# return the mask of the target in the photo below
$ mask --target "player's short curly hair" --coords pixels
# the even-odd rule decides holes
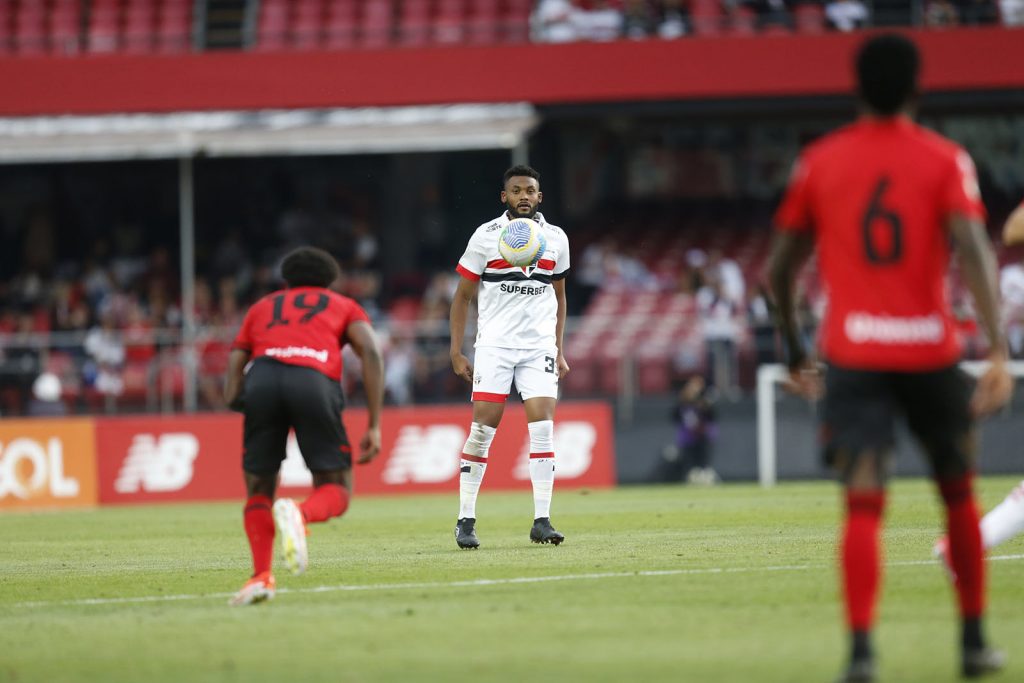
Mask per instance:
[[[918,92],[918,78],[920,67],[919,50],[909,38],[898,34],[881,34],[865,41],[857,54],[856,69],[860,96],[872,110],[882,115],[893,115],[902,110]]]
[[[511,177],[529,177],[535,179],[540,185],[540,173],[530,166],[523,164],[511,166],[503,175],[502,186],[503,191]]]
[[[281,271],[282,277],[289,287],[328,287],[341,276],[341,270],[335,258],[325,250],[313,247],[299,247],[287,254],[281,264]]]

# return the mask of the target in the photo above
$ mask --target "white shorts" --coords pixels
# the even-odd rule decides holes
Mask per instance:
[[[513,380],[522,400],[540,397],[558,398],[558,369],[555,350],[511,349],[492,347],[481,347],[475,351],[472,401],[505,402],[510,392]]]

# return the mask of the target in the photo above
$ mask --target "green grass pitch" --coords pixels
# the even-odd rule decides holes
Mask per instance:
[[[250,573],[248,553],[241,526],[241,503],[110,508],[91,511],[0,515],[0,681],[137,681],[151,683],[193,681],[587,681],[828,681],[838,672],[845,654],[833,557],[840,496],[834,483],[784,484],[770,491],[740,484],[715,488],[627,487],[616,490],[556,492],[552,519],[568,540],[560,547],[531,545],[527,537],[533,510],[529,493],[482,492],[479,507],[480,551],[458,551],[452,536],[458,496],[356,498],[346,518],[312,528],[309,572],[300,578],[277,569],[279,593],[273,603],[230,609],[225,602]],[[885,587],[877,635],[882,681],[955,681],[957,629],[951,589],[928,553],[940,525],[940,507],[928,483],[902,480],[894,486],[887,514]],[[1010,668],[998,680],[1024,680],[1024,557],[1024,541],[1016,540],[994,551],[1004,558],[990,563],[990,637],[1010,653]],[[1016,479],[984,478],[979,487],[986,510],[1001,500]]]

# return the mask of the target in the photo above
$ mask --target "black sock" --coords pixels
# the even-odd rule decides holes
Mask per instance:
[[[870,641],[870,631],[864,630],[856,630],[851,633],[852,649],[851,659],[854,661],[865,660],[870,660],[872,657],[872,651]]]
[[[963,620],[962,645],[964,649],[976,650],[984,648],[984,640],[982,634],[981,618],[967,618]]]

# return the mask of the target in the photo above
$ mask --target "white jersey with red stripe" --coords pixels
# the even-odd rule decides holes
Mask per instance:
[[[477,334],[475,348],[492,347],[519,349],[556,349],[557,302],[552,282],[567,277],[570,264],[568,237],[562,229],[547,222],[540,212],[533,216],[546,238],[546,249],[535,268],[517,268],[503,260],[498,251],[498,238],[501,231],[511,220],[506,213],[476,228],[456,269],[465,278],[479,282]]]

